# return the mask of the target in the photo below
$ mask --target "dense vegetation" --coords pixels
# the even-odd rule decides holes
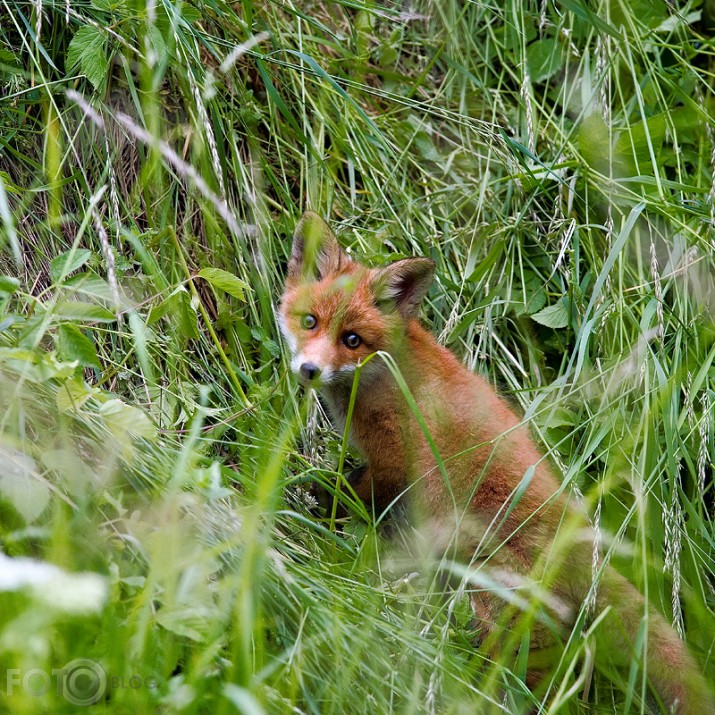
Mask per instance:
[[[407,556],[412,531],[384,533],[358,506],[335,526],[306,489],[313,480],[333,491],[339,472],[351,464],[314,398],[298,389],[289,375],[275,319],[293,225],[306,206],[331,219],[344,245],[375,264],[394,257],[429,254],[438,264],[424,317],[442,341],[519,405],[563,475],[564,484],[588,503],[605,559],[617,565],[684,635],[705,671],[712,674],[715,645],[713,418],[715,375],[715,9],[709,0],[509,0],[505,3],[347,0],[304,2],[0,0],[0,551],[0,573],[0,662],[8,681],[0,701],[13,712],[75,712],[79,703],[110,712],[507,712],[590,713],[657,711],[635,652],[630,673],[609,669],[607,654],[598,653],[592,679],[590,626],[575,630],[543,692],[533,697],[520,682],[525,664],[506,647],[496,663],[472,645],[474,634],[464,590],[481,583],[477,575],[440,599],[433,555]],[[528,618],[516,623],[511,643],[528,645]]]

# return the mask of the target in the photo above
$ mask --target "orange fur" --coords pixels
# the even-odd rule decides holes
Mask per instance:
[[[496,577],[517,583],[543,580],[549,591],[563,607],[560,618],[567,621],[579,610],[591,584],[591,545],[577,536],[588,524],[579,507],[559,491],[560,483],[514,412],[481,377],[469,371],[421,326],[415,316],[432,278],[433,264],[425,259],[408,259],[380,269],[369,269],[349,259],[341,250],[327,225],[315,214],[307,213],[296,230],[286,287],[279,313],[282,329],[291,346],[294,371],[309,363],[321,372],[312,385],[320,389],[335,421],[343,423],[357,363],[379,349],[393,356],[443,460],[447,474],[445,478],[426,437],[384,361],[374,357],[361,374],[349,438],[367,461],[367,468],[353,486],[360,499],[380,512],[408,490],[413,512],[450,535],[448,547],[463,561],[481,562],[485,557]],[[649,614],[648,673],[666,704],[682,715],[715,711],[705,680],[681,641],[658,613],[645,607],[641,594],[626,580],[608,568],[599,586],[597,608],[613,607],[606,620],[604,648],[627,664],[641,618]],[[487,637],[505,605],[497,593],[485,590],[472,595],[472,607]],[[552,564],[547,557],[564,522],[575,536]],[[532,628],[532,647],[541,648],[553,643],[553,635],[540,623]],[[344,341],[351,332],[361,337],[360,345],[351,349]],[[300,324],[307,314],[317,321],[309,330]]]

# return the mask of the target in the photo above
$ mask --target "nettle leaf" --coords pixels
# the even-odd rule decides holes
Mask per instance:
[[[215,287],[225,292],[242,301],[245,301],[244,291],[251,290],[250,286],[244,281],[229,272],[216,268],[203,268],[197,275],[203,278]]]
[[[567,327],[569,320],[569,314],[566,302],[562,299],[555,304],[547,307],[532,315],[531,318],[540,324],[553,329],[559,329]]]
[[[66,276],[78,269],[88,262],[92,255],[92,252],[86,249],[77,249],[73,251],[68,251],[57,256],[50,261],[50,272],[52,280],[55,283],[59,281],[63,275]]]
[[[101,365],[98,358],[93,342],[78,326],[70,323],[64,323],[59,326],[58,333],[58,350],[61,358],[69,360],[76,360],[82,367],[93,367],[101,369]]]
[[[109,64],[105,49],[105,36],[100,29],[90,25],[85,25],[76,32],[68,48],[66,66],[68,72],[73,70],[79,65],[82,72],[96,89],[102,84],[108,73]]]

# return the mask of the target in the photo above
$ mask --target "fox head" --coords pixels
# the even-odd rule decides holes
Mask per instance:
[[[414,319],[433,279],[435,262],[424,257],[400,260],[381,268],[372,269],[353,260],[342,250],[328,225],[314,212],[306,212],[296,227],[288,269],[286,284],[279,310],[279,324],[292,353],[291,370],[306,384],[316,387],[332,386],[343,382],[352,383],[354,372],[360,360],[377,351],[384,351],[395,355],[404,340],[408,322]],[[373,359],[374,369],[380,361]]]

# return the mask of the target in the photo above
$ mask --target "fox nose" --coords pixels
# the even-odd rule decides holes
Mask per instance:
[[[321,372],[320,368],[315,364],[310,362],[302,363],[299,369],[300,375],[307,381],[312,381],[320,376]]]

